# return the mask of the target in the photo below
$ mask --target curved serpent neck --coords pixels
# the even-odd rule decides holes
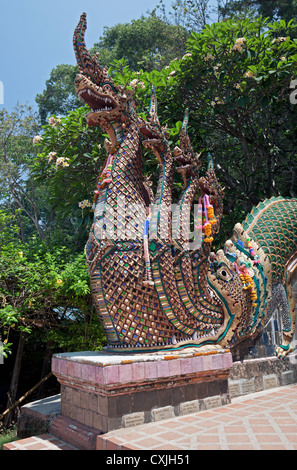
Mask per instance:
[[[118,122],[109,123],[102,126],[104,131],[107,131],[110,135],[113,147],[120,146],[115,154],[108,157],[111,166],[110,173],[110,178],[107,183],[99,193],[95,205],[94,221],[96,221],[98,228],[102,229],[102,236],[117,240],[126,240],[131,239],[140,241],[142,237],[144,223],[146,215],[146,208],[148,204],[147,195],[143,183],[141,153],[140,152],[140,134],[137,120],[131,119],[129,123],[125,124]]]
[[[197,280],[193,275],[191,252],[189,250],[189,241],[186,235],[189,231],[190,210],[198,187],[198,176],[189,179],[187,188],[185,189],[173,216],[173,233],[177,233],[180,228],[180,233],[179,243],[174,244],[176,248],[175,255],[175,277],[180,298],[187,310],[189,316],[200,320],[199,328],[196,329],[197,340],[201,342],[206,341],[215,341],[216,332],[220,330],[223,320],[223,312],[221,308],[217,306],[208,304],[200,292],[199,286],[195,285]]]
[[[173,159],[169,147],[163,151],[161,157],[164,162],[161,166],[155,198],[150,227],[150,238],[154,238],[155,235],[165,243],[171,243],[171,210],[172,194],[173,172]]]

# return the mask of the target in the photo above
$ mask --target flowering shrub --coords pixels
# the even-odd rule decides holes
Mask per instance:
[[[145,89],[145,84],[139,80],[138,79],[134,79],[130,82],[130,86],[135,89],[135,88],[139,87],[143,89]]]
[[[57,126],[61,121],[60,117],[51,116],[48,121],[49,121],[49,124],[53,127]]]
[[[56,168],[61,167],[69,167],[69,158],[61,157],[60,157],[56,159]]]
[[[87,200],[82,200],[84,201],[79,202],[78,206],[82,209],[88,208],[92,207],[92,203],[91,202]]]
[[[16,237],[19,231],[15,217],[11,216],[0,210],[0,337],[4,347],[3,353],[5,357],[10,353],[12,344],[10,339],[12,331],[24,331],[29,334],[37,324],[39,327],[51,325],[47,335],[59,344],[63,344],[65,348],[72,348],[76,341],[84,348],[100,347],[103,337],[97,317],[93,316],[91,309],[89,280],[83,252],[77,254],[71,253],[70,249],[62,246],[52,247],[33,238],[28,244],[22,244]],[[80,324],[84,325],[84,333],[82,338],[78,337],[79,333],[75,330],[75,326],[79,331]],[[68,334],[63,325],[72,331]],[[91,330],[87,333],[90,326]],[[88,342],[91,337],[91,343]]]
[[[48,200],[55,208],[55,215],[63,220],[69,216],[73,222],[77,221],[78,226],[90,224],[92,216],[89,210],[84,211],[83,218],[79,208],[88,209],[92,207],[85,202],[93,198],[93,192],[96,187],[96,180],[106,155],[105,149],[100,145],[104,138],[99,128],[89,128],[84,117],[89,111],[88,105],[69,113],[65,118],[50,117],[48,124],[43,126],[42,136],[35,137],[34,145],[39,152],[32,162],[32,172],[36,181],[47,181],[47,188]],[[82,207],[80,202],[84,203]]]
[[[39,135],[36,135],[33,139],[33,145],[35,145],[41,142],[42,142],[43,138]]]

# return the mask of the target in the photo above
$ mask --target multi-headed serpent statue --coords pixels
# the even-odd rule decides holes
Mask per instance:
[[[260,203],[248,216],[243,224],[235,224],[232,239],[225,243],[224,249],[214,254],[211,250],[213,238],[219,230],[224,194],[217,180],[211,157],[205,177],[199,177],[200,159],[193,151],[187,131],[188,115],[186,111],[180,135],[180,146],[170,150],[166,130],[160,124],[157,114],[156,96],[153,89],[147,122],[138,117],[133,99],[133,92],[115,84],[105,68],[100,67],[97,55],[92,57],[85,46],[86,15],[82,14],[74,33],[74,48],[79,69],[76,79],[77,95],[92,108],[85,118],[89,126],[100,126],[109,137],[105,143],[107,154],[106,165],[97,180],[94,202],[94,218],[86,248],[86,254],[91,284],[92,298],[108,342],[108,349],[120,351],[152,351],[209,345],[225,348],[233,348],[246,339],[259,334],[277,306],[282,306],[283,342],[275,351],[280,358],[292,351],[290,344],[295,328],[295,307],[290,280],[297,265],[297,199],[273,198]],[[159,178],[155,196],[143,175],[142,164],[142,145],[157,157],[159,165]],[[171,212],[174,160],[179,165],[177,170],[183,177],[184,187],[179,200]],[[191,207],[198,192],[199,198],[194,241],[189,240],[189,224]]]

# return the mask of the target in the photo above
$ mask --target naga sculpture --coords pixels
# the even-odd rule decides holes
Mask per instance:
[[[276,351],[280,358],[292,351],[290,344],[295,328],[295,308],[291,286],[291,278],[297,263],[297,199],[273,198],[265,201],[252,211],[243,224],[237,224],[234,228],[232,239],[227,241],[224,249],[214,254],[211,250],[214,235],[218,233],[223,210],[223,191],[217,181],[211,156],[205,177],[199,177],[200,159],[193,151],[187,131],[188,115],[186,111],[180,135],[180,146],[171,151],[166,130],[159,124],[156,96],[153,88],[147,121],[137,117],[132,91],[115,84],[106,67],[100,68],[97,55],[91,57],[85,45],[86,15],[83,13],[75,30],[73,42],[79,70],[76,80],[77,95],[92,108],[86,117],[89,126],[100,126],[109,137],[105,142],[107,157],[105,166],[97,181],[94,200],[94,218],[86,248],[86,255],[90,278],[93,301],[108,342],[108,349],[136,351],[153,351],[171,348],[200,347],[206,345],[233,348],[245,339],[258,335],[266,324],[277,305],[281,305],[283,312],[283,342]],[[159,165],[159,178],[155,195],[143,175],[142,164],[142,145],[157,157]],[[179,200],[172,210],[172,186],[175,161],[185,184]],[[194,240],[189,239],[190,215],[196,193],[199,197]]]

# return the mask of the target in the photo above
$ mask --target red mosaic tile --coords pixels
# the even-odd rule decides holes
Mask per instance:
[[[275,431],[273,427],[272,426],[258,425],[253,425],[252,428],[253,432],[258,434],[259,433],[274,433]]]
[[[283,425],[279,423],[279,426],[282,432],[286,434],[295,433],[293,434],[297,435],[297,426],[296,422],[292,425]]]
[[[286,446],[282,445],[270,444],[272,445],[260,445],[260,450],[273,450],[277,451],[282,450],[287,450]]]
[[[266,442],[275,443],[280,443],[281,441],[281,440],[277,435],[273,434],[256,434],[255,436],[258,441],[258,442],[262,443]]]
[[[235,445],[237,444],[233,444],[228,446],[228,450],[254,450],[253,446],[248,444],[241,444]]]
[[[184,450],[184,448],[183,447],[179,447],[175,445],[169,444],[162,444],[162,445],[155,447],[154,450]]]
[[[41,442],[35,442],[32,444],[28,444],[25,446],[27,450],[44,450],[49,448],[51,446],[48,446],[45,444]]]
[[[142,439],[144,440],[137,441],[137,445],[144,449],[149,449],[158,445],[160,445],[163,443],[159,442],[161,441],[154,438],[148,437],[146,438]]]
[[[226,438],[228,443],[232,443],[233,444],[237,443],[242,445],[245,444],[251,444],[250,438],[248,434],[246,433],[242,433],[240,434],[226,434]]]
[[[204,434],[202,435],[198,435],[197,438],[198,445],[201,443],[219,443],[220,439],[218,435],[216,434],[210,434],[208,435]]]
[[[224,429],[225,433],[230,434],[239,434],[243,433],[244,434],[246,433],[246,429],[244,425],[233,425],[229,424],[229,425],[224,426]]]
[[[200,444],[197,446],[197,450],[221,450],[221,446],[219,445],[210,445]]]
[[[178,439],[182,437],[182,435],[181,433],[177,433],[173,431],[169,432],[171,431],[165,433],[157,435],[158,439],[164,439],[164,441],[170,441]]]

